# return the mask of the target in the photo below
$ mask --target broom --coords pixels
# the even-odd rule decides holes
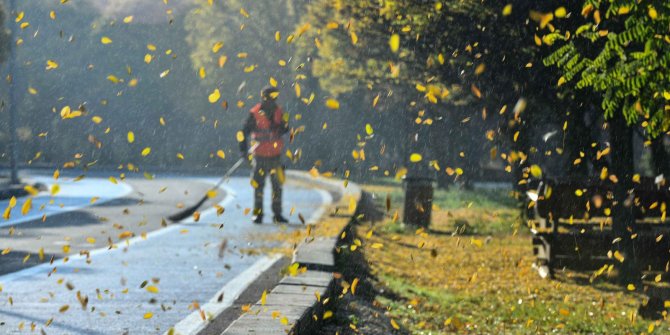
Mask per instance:
[[[191,216],[206,202],[209,197],[208,195],[210,191],[215,191],[242,165],[247,158],[245,157],[241,157],[224,175],[217,183],[217,184],[208,191],[196,204],[181,211],[167,218],[173,222],[177,222]],[[254,152],[258,144],[256,144],[248,151]]]

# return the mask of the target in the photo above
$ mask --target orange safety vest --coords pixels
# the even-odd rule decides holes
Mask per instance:
[[[251,134],[253,139],[259,143],[253,154],[259,157],[276,157],[281,155],[284,144],[279,131],[278,127],[271,127],[272,124],[278,125],[282,124],[283,110],[279,107],[276,108],[272,117],[273,122],[271,123],[267,113],[261,113],[261,104],[259,103],[250,110],[256,122],[256,129]]]

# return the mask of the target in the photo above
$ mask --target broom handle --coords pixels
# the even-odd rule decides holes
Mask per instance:
[[[224,175],[211,190],[216,190],[235,172],[244,162],[247,158],[245,157],[241,157]],[[258,146],[258,144],[254,144],[249,150],[249,154],[250,154],[254,152]]]

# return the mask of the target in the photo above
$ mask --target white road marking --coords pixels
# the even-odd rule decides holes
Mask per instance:
[[[202,313],[207,316],[208,320],[212,320],[219,316],[223,311],[231,306],[250,284],[282,258],[282,255],[273,255],[269,256],[264,256],[240,274],[231,280],[221,289],[212,298],[209,302],[201,306]],[[175,335],[193,335],[198,333],[204,329],[208,323],[201,316],[200,311],[194,311],[175,325],[173,329]],[[223,295],[223,299],[218,301],[219,297]],[[168,329],[164,334],[171,333]]]
[[[333,200],[332,195],[328,192],[322,189],[318,189],[316,190],[321,197],[322,201],[322,205],[317,209],[313,213],[310,217],[305,223],[311,224],[315,224],[323,215],[328,207],[332,204]]]
[[[112,184],[109,180],[100,178],[90,178],[75,182],[64,180],[58,183],[54,183],[53,179],[39,176],[32,179],[46,184],[51,189],[52,184],[58,184],[61,188],[59,193],[54,196],[49,195],[48,192],[42,192],[33,198],[32,208],[36,208],[45,207],[41,210],[33,210],[20,217],[20,204],[17,204],[18,209],[14,208],[13,212],[18,213],[14,215],[7,221],[0,222],[0,227],[15,225],[29,221],[39,219],[44,215],[50,216],[65,212],[74,211],[84,208],[101,204],[123,197],[131,193],[134,189],[129,185],[120,181],[118,184]],[[75,199],[75,203],[68,204],[61,207],[58,203],[66,203],[69,198]],[[89,199],[104,194],[107,196],[101,196],[93,205]],[[0,204],[3,208],[7,206],[10,200],[2,200]],[[51,199],[54,199],[54,203],[50,205]]]

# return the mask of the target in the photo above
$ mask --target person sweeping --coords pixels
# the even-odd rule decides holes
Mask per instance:
[[[271,179],[272,191],[272,200],[273,222],[278,223],[287,223],[288,221],[282,214],[282,185],[284,181],[284,172],[281,160],[282,151],[284,147],[282,136],[288,132],[288,118],[285,118],[284,113],[277,103],[279,92],[275,87],[267,86],[261,92],[261,102],[257,104],[251,109],[242,129],[243,140],[239,142],[241,155],[247,159],[252,158],[252,167],[251,184],[254,189],[253,223],[262,224],[263,220],[263,194],[266,178]],[[249,136],[257,145],[254,151],[249,154]]]

